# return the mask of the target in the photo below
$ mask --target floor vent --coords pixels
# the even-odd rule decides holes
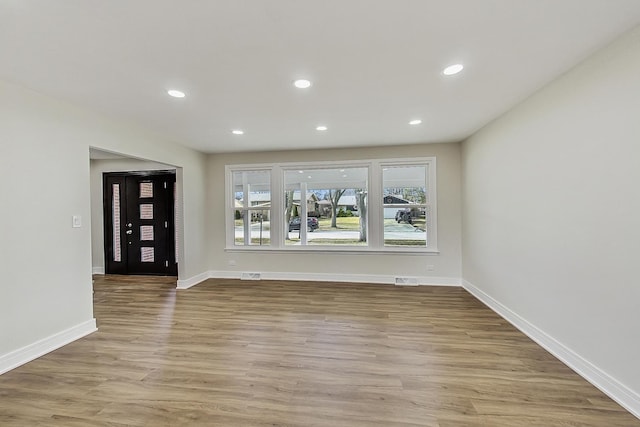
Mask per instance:
[[[395,285],[398,286],[418,286],[418,283],[417,278],[407,277],[396,277],[395,280]]]
[[[259,273],[247,272],[243,272],[241,275],[241,280],[260,280],[261,278],[261,274]]]

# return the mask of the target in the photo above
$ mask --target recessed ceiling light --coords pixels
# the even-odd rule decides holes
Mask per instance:
[[[301,174],[305,172],[303,170],[299,170],[299,171],[297,172]]]
[[[328,129],[327,126],[321,125],[322,126],[318,126],[317,125],[316,130],[321,131],[326,131]]]
[[[309,175],[307,178],[310,179],[313,177]]]
[[[409,122],[410,125],[417,125],[422,123],[422,120],[418,119],[414,119]]]
[[[185,97],[185,93],[181,91],[173,89],[167,91],[168,95],[169,95],[176,98],[183,98]]]
[[[237,129],[236,130],[232,130],[232,133],[236,135],[243,135],[245,131]]]
[[[293,82],[295,87],[303,89],[308,88],[311,86],[311,82],[309,80],[303,79],[299,79]]]
[[[443,74],[446,75],[453,75],[458,73],[462,71],[464,67],[462,64],[454,64],[447,67],[443,70]]]

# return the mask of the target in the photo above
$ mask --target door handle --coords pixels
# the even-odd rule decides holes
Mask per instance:
[[[132,234],[132,230],[128,230],[127,229],[126,234],[130,234],[128,235]]]

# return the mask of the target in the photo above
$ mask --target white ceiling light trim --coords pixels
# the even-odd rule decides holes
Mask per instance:
[[[167,94],[175,98],[183,98],[186,96],[185,93],[179,90],[173,89],[171,89],[167,91]]]
[[[460,72],[465,68],[462,64],[454,64],[449,66],[448,66],[444,69],[442,73],[447,76],[452,75],[458,74]]]
[[[234,135],[243,135],[244,133],[244,131],[239,129],[236,129],[232,130],[232,132]]]
[[[329,128],[328,127],[324,125],[320,125],[316,127],[316,130],[319,131],[325,131]]]
[[[422,123],[422,120],[420,119],[415,119],[410,121],[409,120],[409,125],[418,125]]]
[[[299,79],[294,81],[294,86],[301,89],[305,89],[311,87],[312,84],[311,81],[310,81],[306,79]]]

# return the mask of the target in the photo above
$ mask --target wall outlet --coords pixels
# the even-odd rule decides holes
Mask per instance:
[[[77,215],[73,215],[72,218],[72,227],[74,228],[78,228],[82,227],[82,220],[81,216]]]

